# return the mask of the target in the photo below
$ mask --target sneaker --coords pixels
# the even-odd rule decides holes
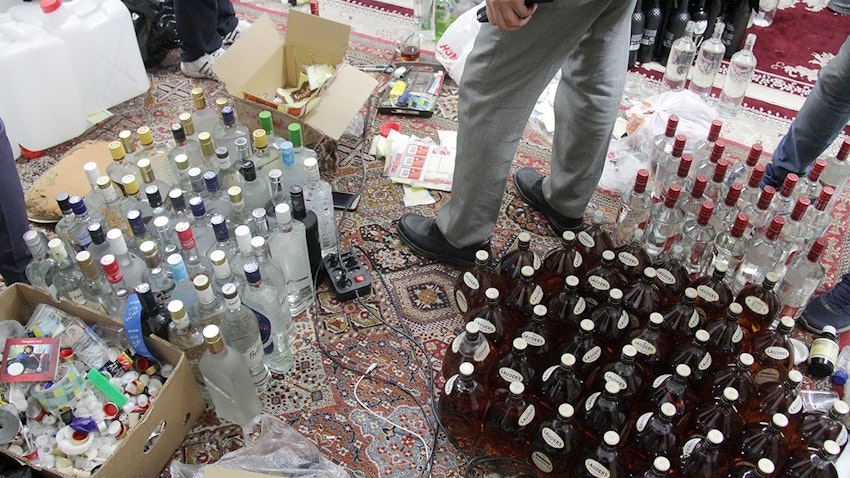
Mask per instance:
[[[530,167],[523,167],[514,176],[514,184],[522,200],[545,215],[550,226],[560,237],[567,230],[575,232],[579,231],[583,226],[583,218],[571,218],[563,215],[553,209],[547,202],[544,197],[542,189],[542,184],[544,177],[534,169]]]
[[[799,320],[802,325],[811,332],[820,333],[824,327],[828,325],[834,327],[838,333],[850,330],[850,273],[843,276],[840,282],[836,283],[831,290],[812,299],[805,308]]]
[[[208,79],[217,80],[216,76],[211,69],[213,64],[225,51],[221,48],[214,52],[205,54],[193,61],[189,62],[181,62],[180,68],[182,73],[186,76],[191,78]]]
[[[232,45],[253,23],[243,20],[239,19],[236,27],[230,32],[222,37],[222,43],[227,46]]]
[[[447,241],[437,226],[435,219],[427,218],[418,214],[408,213],[401,217],[397,226],[400,238],[419,256],[464,267],[472,267],[475,263],[475,255],[477,251],[484,250],[490,253],[490,247],[489,243],[461,248],[454,247]]]

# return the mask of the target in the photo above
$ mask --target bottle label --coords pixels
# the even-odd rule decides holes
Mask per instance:
[[[704,371],[708,369],[710,367],[712,363],[712,357],[710,353],[706,352],[702,359],[700,361],[697,367],[699,371]]]
[[[593,407],[601,392],[596,392],[588,396],[588,397],[585,402],[585,407],[586,411],[590,411]]]
[[[469,288],[473,290],[477,290],[480,288],[480,284],[473,274],[468,271],[463,274],[463,281]]]
[[[83,232],[78,235],[76,239],[79,250],[85,250],[92,244],[92,239],[89,233],[87,228],[84,228]]]
[[[582,264],[583,262],[583,258],[581,254],[577,251],[576,252],[573,260],[573,264],[575,268],[579,268]]]
[[[655,39],[657,35],[658,30],[652,30],[644,29],[641,40],[641,45],[645,45],[650,46],[655,44]]]
[[[771,346],[764,349],[764,353],[772,359],[777,360],[784,360],[790,357],[790,351],[784,347],[775,346]]]
[[[465,332],[461,332],[460,334],[456,336],[452,343],[451,349],[453,353],[458,353],[460,349],[460,346],[465,336]]]
[[[273,353],[275,348],[272,336],[272,328],[270,319],[262,313],[249,307],[249,308],[256,316],[259,327],[261,340],[264,354],[269,355]]]
[[[715,302],[719,300],[719,294],[712,288],[706,285],[701,285],[697,287],[698,298],[699,297],[708,302]]]
[[[163,310],[167,310],[167,306],[171,299],[173,291],[177,284],[171,283],[169,288],[162,290],[156,291],[152,291],[153,296],[156,302]]]
[[[631,35],[630,40],[630,51],[638,51],[640,46],[640,43],[643,36],[643,32],[639,32],[641,33]]]
[[[616,384],[621,390],[627,389],[627,382],[619,375],[611,371],[607,371],[604,375],[604,379],[608,382],[612,382]]]
[[[529,405],[525,410],[520,416],[518,422],[519,425],[525,427],[533,421],[535,414],[535,409],[534,405]]]
[[[85,297],[81,289],[75,289],[67,292],[68,299],[77,304],[83,305],[87,302]]]
[[[532,252],[533,256],[533,260],[532,265],[535,271],[539,270],[542,265],[542,260],[536,252]]]
[[[688,326],[691,330],[695,328],[699,325],[700,321],[700,316],[699,314],[695,309],[692,313],[690,318],[688,322]]]
[[[110,315],[106,310],[100,303],[87,301],[87,302],[81,305],[86,308],[96,313],[104,315]]]
[[[803,405],[803,401],[802,397],[798,394],[789,406],[788,409],[788,415],[794,415],[798,414],[802,411]]]
[[[473,320],[479,328],[481,332],[487,335],[493,334],[496,332],[496,328],[490,321],[483,318],[478,317]]]
[[[543,427],[541,434],[543,439],[550,447],[558,449],[563,449],[565,445],[564,441],[555,431],[548,427]]]
[[[736,323],[735,327],[735,331],[733,334],[732,338],[732,342],[736,344],[742,341],[744,337],[744,333],[742,328],[738,325]]]
[[[610,283],[603,278],[597,275],[593,275],[588,278],[588,283],[595,289],[601,291],[608,291],[610,288]]]
[[[620,262],[629,267],[637,267],[639,264],[639,260],[632,254],[628,252],[623,251],[618,254],[618,258]]]
[[[518,372],[508,367],[501,367],[499,370],[499,374],[501,378],[508,382],[523,382],[523,376]]]
[[[475,362],[482,362],[490,353],[490,349],[489,344],[485,339],[483,342],[475,351],[473,358]]]
[[[543,292],[542,288],[538,285],[534,289],[532,293],[529,298],[529,305],[534,306],[540,304],[543,298]]]
[[[585,299],[583,297],[579,297],[573,310],[573,314],[576,316],[580,315],[585,311],[587,307]]]
[[[533,462],[538,469],[545,473],[550,473],[553,471],[554,467],[550,458],[542,452],[538,451],[534,451],[531,456]]]
[[[604,465],[597,461],[592,459],[585,459],[585,467],[589,474],[590,474],[596,478],[610,478],[610,472]]]
[[[846,427],[842,426],[838,436],[835,441],[842,449],[847,442],[848,440],[848,432]]]
[[[468,310],[468,302],[465,295],[462,291],[458,290],[455,293],[455,297],[458,308],[460,312],[465,314]]]
[[[671,376],[670,374],[663,374],[656,378],[653,382],[652,387],[654,388],[658,388],[667,378]]]
[[[582,358],[582,362],[588,364],[593,363],[599,359],[601,355],[601,349],[599,346],[595,346],[589,350],[584,354]]]
[[[638,432],[642,431],[646,426],[646,425],[653,414],[652,412],[648,412],[640,416],[636,422],[635,427]]]
[[[698,444],[702,441],[702,437],[694,437],[685,442],[682,448],[682,460],[684,460],[691,455]]]
[[[258,337],[255,343],[250,346],[243,354],[247,361],[249,366],[249,369],[253,371],[255,369],[262,366],[262,362],[264,355],[261,339]],[[254,377],[255,381],[255,384],[259,383],[265,380],[265,374],[260,374],[262,375]]]
[[[630,318],[627,312],[623,311],[618,321],[617,326],[618,330],[622,330],[626,328],[630,325]]]
[[[632,340],[631,344],[636,348],[638,352],[648,356],[654,355],[657,351],[656,347],[651,343],[643,339],[637,338]]]
[[[812,342],[810,350],[810,360],[813,358],[819,358],[824,359],[833,364],[836,362],[839,349],[838,344],[833,340],[826,338],[817,338]]]
[[[657,271],[656,277],[663,283],[667,285],[675,285],[676,281],[675,276],[669,271],[663,268],[659,268]]]
[[[447,380],[444,389],[446,396],[449,396],[453,390],[455,382],[457,381],[459,374],[455,374]]]
[[[544,337],[539,334],[532,332],[526,331],[521,334],[522,338],[526,340],[527,343],[531,346],[540,347],[544,346],[546,342]]]
[[[591,235],[584,231],[580,231],[577,237],[580,243],[587,249],[591,249],[595,247],[595,241]]]
[[[780,373],[778,369],[774,368],[763,368],[756,373],[753,378],[756,385],[759,385],[770,382],[776,382],[780,381]]]
[[[769,312],[769,307],[764,301],[757,297],[753,296],[747,296],[744,301],[746,306],[756,314],[763,316],[767,315]]]

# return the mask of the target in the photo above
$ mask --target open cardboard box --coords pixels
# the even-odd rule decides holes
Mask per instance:
[[[148,342],[152,354],[166,362],[176,366],[161,390],[137,424],[129,430],[114,453],[92,476],[108,478],[157,477],[205,409],[205,403],[201,397],[189,365],[181,350],[158,337],[154,337]],[[0,320],[12,319],[25,324],[38,304],[48,304],[80,318],[88,324],[105,324],[114,325],[118,322],[67,301],[57,301],[45,292],[27,285],[16,284],[0,293]],[[53,469],[40,468],[32,464],[37,476],[68,478],[70,476]],[[4,454],[22,462],[22,458],[2,450]]]
[[[232,96],[260,106],[251,117],[239,117],[245,124],[253,125],[259,110],[268,109],[277,117],[275,123],[277,135],[285,136],[285,125],[297,121],[333,140],[338,140],[377,86],[377,79],[344,62],[351,30],[350,26],[294,10],[289,10],[285,40],[280,35],[271,19],[266,15],[261,16],[213,65],[213,70]],[[301,68],[313,64],[328,64],[338,68],[336,75],[328,81],[321,93],[321,98],[317,105],[300,118],[293,117],[280,110],[272,100],[278,87],[295,87]]]

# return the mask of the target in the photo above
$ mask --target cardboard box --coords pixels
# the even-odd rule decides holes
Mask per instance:
[[[289,10],[285,40],[280,35],[271,19],[266,15],[261,16],[213,65],[213,70],[225,86],[230,95],[263,106],[251,115],[239,117],[252,126],[251,116],[256,120],[256,113],[267,108],[277,115],[289,116],[290,121],[296,121],[334,140],[338,140],[377,86],[377,79],[344,62],[350,35],[350,26],[298,11]],[[278,87],[294,87],[302,67],[313,64],[328,64],[339,68],[335,76],[329,80],[322,91],[318,104],[302,118],[291,117],[282,111],[272,109],[279,106],[271,102]],[[284,119],[278,118],[283,129],[277,130],[279,135],[285,136]]]
[[[159,476],[160,472],[205,409],[205,404],[200,394],[186,358],[180,350],[166,341],[155,336],[149,343],[155,356],[176,367],[138,424],[130,429],[114,453],[92,476],[108,478],[130,478]],[[16,320],[25,325],[38,303],[48,304],[80,318],[88,324],[117,324],[115,320],[98,314],[67,301],[57,301],[45,292],[27,285],[16,284],[0,294],[0,318]],[[69,476],[55,470],[37,468],[39,476],[67,478]],[[20,458],[9,454],[14,459]]]

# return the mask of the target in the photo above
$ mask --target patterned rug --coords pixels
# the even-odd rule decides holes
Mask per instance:
[[[404,211],[401,188],[382,177],[383,161],[365,154],[365,188],[357,211],[346,215],[340,226],[341,244],[360,252],[371,273],[373,293],[362,301],[338,302],[325,282],[319,289],[315,306],[294,319],[299,333],[293,347],[295,366],[287,375],[276,375],[269,391],[263,395],[265,412],[279,417],[316,444],[323,455],[346,468],[354,477],[418,477],[424,468],[425,459],[420,441],[367,413],[356,403],[353,387],[362,372],[372,363],[379,364],[372,374],[386,381],[364,380],[357,394],[377,413],[429,439],[433,436],[433,417],[429,405],[429,391],[442,384],[442,377],[431,377],[424,360],[439,371],[444,350],[463,324],[452,299],[452,284],[460,270],[414,256],[396,237],[396,222]],[[153,127],[159,140],[165,141],[170,133],[167,125],[191,105],[190,88],[201,84],[212,99],[225,93],[216,82],[184,79],[180,74],[175,51],[159,66],[149,71],[153,85],[148,94],[113,108],[114,116],[88,131],[79,140],[114,140],[120,130],[147,124]],[[220,422],[210,410],[199,421],[172,458],[187,463],[209,463],[243,444],[240,427]],[[535,249],[545,253],[557,243],[540,215],[528,209],[511,186],[506,192],[492,245],[498,256],[512,244],[520,231],[531,232]],[[436,138],[438,130],[456,130],[457,86],[450,82],[444,85],[436,115],[426,120],[404,117],[391,117],[402,124],[403,132]],[[354,140],[338,144],[336,170],[323,172],[335,189],[355,191],[362,180],[361,143]],[[391,58],[391,45],[372,37],[352,36],[348,58],[353,63],[377,63]],[[530,129],[520,144],[514,167],[531,166],[548,172],[548,146]],[[43,157],[19,166],[26,187],[74,145],[77,141],[50,148]],[[848,266],[841,246],[848,230],[843,218],[830,230],[830,248],[826,259],[831,277]],[[433,476],[459,477],[464,464],[443,438],[436,449]],[[617,195],[600,191],[594,196],[590,209],[602,209],[611,220],[616,212]],[[432,217],[449,195],[435,191],[436,204],[411,209]],[[425,353],[382,322],[406,331],[422,344]],[[728,146],[729,157],[739,161],[747,154],[744,145]],[[236,5],[240,16],[251,20],[262,12],[243,5]],[[285,14],[273,14],[274,21],[285,32]],[[847,218],[846,197],[835,214]],[[379,116],[371,130],[390,118]],[[171,476],[166,468],[161,476]]]

